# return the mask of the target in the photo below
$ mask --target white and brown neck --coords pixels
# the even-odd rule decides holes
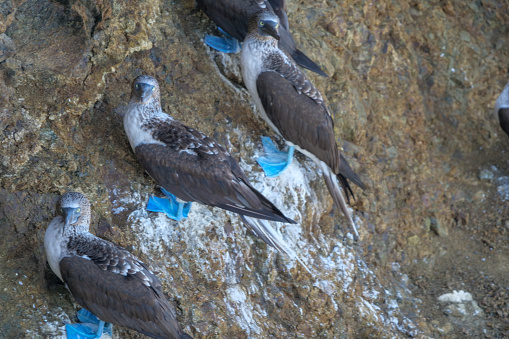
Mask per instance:
[[[141,144],[154,143],[163,144],[154,139],[150,125],[159,123],[163,121],[172,120],[170,116],[162,112],[160,101],[159,99],[154,98],[149,102],[144,104],[137,100],[131,99],[124,117],[124,128],[133,151],[135,151],[136,147]]]

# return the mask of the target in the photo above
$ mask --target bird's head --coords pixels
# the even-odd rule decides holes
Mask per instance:
[[[133,82],[132,87],[131,100],[134,100],[139,103],[143,104],[147,104],[153,101],[159,101],[160,94],[159,85],[156,79],[150,76],[146,75],[141,75],[136,78]]]
[[[71,227],[82,228],[86,231],[88,231],[90,219],[90,204],[87,198],[83,194],[76,192],[68,192],[63,194],[60,200],[60,204],[64,217],[65,222],[64,225],[64,232]]]
[[[249,32],[252,32],[256,30],[257,33],[263,37],[268,38],[273,38],[277,40],[281,39],[280,38],[279,31],[279,19],[277,15],[270,11],[265,9],[256,13],[251,17],[249,25]]]

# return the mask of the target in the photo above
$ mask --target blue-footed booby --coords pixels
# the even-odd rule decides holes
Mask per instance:
[[[509,82],[508,82],[502,92],[497,99],[495,105],[495,111],[494,109],[495,116],[504,132],[509,136]]]
[[[66,324],[67,338],[101,338],[103,328],[109,328],[111,336],[111,326],[103,326],[108,323],[126,327],[155,338],[190,339],[191,337],[183,332],[176,319],[175,312],[163,293],[160,281],[143,262],[122,247],[97,237],[89,232],[91,213],[90,203],[82,193],[68,192],[61,196],[60,205],[64,215],[55,217],[46,230],[44,243],[48,262],[52,270],[65,284],[79,305],[86,309],[79,312],[78,317],[82,321],[86,319],[87,324]]]
[[[164,189],[163,191],[169,199],[150,200],[147,209],[159,212],[163,211],[171,218],[178,221],[187,215],[181,212],[190,206],[183,205],[195,202],[224,209],[241,215],[241,219],[264,241],[278,250],[300,261],[294,252],[286,244],[280,235],[275,231],[267,220],[295,224],[296,222],[286,216],[274,205],[251,185],[236,159],[230,155],[224,147],[204,134],[181,123],[162,111],[159,84],[155,78],[142,74],[133,81],[130,101],[124,119],[124,127],[131,146],[138,160],[146,172]]]
[[[327,76],[318,65],[297,48],[289,29],[288,20],[286,12],[286,0],[197,0],[198,7],[213,21],[219,26],[221,30],[231,36],[234,40],[221,38],[210,36],[206,36],[205,41],[210,47],[226,53],[237,53],[240,49],[238,41],[243,41],[247,34],[248,30],[248,24],[250,17],[260,10],[265,9],[273,13],[277,14],[281,21],[280,36],[280,46],[289,53],[296,63],[303,67],[319,74],[323,76]]]
[[[352,192],[347,180],[348,179],[364,189],[363,183],[355,172],[351,169],[346,160],[339,152],[333,129],[333,120],[321,94],[294,62],[278,45],[280,27],[278,17],[270,11],[261,10],[250,19],[249,28],[241,53],[241,62],[243,79],[246,86],[256,104],[260,115],[274,131],[283,138],[290,147],[290,153],[293,147],[312,159],[320,166],[328,189],[336,205],[341,209],[352,225],[356,237],[359,236],[337,181],[341,183],[346,195]],[[274,175],[274,167],[270,159],[258,159],[268,174]],[[264,139],[264,143],[268,155],[279,152]],[[282,165],[276,172],[287,165]]]

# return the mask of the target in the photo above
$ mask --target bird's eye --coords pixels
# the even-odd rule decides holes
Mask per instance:
[[[259,20],[259,26],[262,27],[263,27],[265,23],[262,19],[260,22]]]
[[[139,84],[136,84],[135,87],[137,89],[139,89],[140,85],[139,87]]]
[[[153,92],[155,88],[156,87],[152,87],[151,90]]]
[[[277,29],[279,27],[279,23],[276,23],[275,28]]]
[[[81,210],[82,209],[78,208],[77,207],[76,212],[80,212]]]

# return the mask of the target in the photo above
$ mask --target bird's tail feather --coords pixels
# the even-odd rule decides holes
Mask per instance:
[[[346,178],[350,180],[359,187],[365,190],[365,186],[364,184],[358,175],[352,170],[345,157],[341,154],[340,155],[339,174]],[[353,192],[352,195],[353,197]]]
[[[297,49],[295,49],[295,50],[292,54],[292,58],[294,59],[297,64],[316,73],[325,77],[328,77],[328,75],[313,61],[306,55],[301,51]]]
[[[346,197],[347,203],[350,204],[350,196],[352,196],[355,200],[355,197],[346,177],[341,174],[338,174],[337,177],[338,181],[339,181],[344,192]]]
[[[331,168],[324,163],[325,162],[320,161],[320,164],[327,187],[331,195],[336,206],[340,208],[345,216],[347,217],[352,227],[356,240],[360,237],[358,233],[354,222],[348,209],[347,205],[337,181],[336,175],[332,172]]]
[[[278,251],[287,255],[292,259],[296,259],[311,275],[312,273],[299,257],[286,243],[282,237],[271,225],[269,221],[250,217],[242,215],[240,215],[243,222],[253,230],[256,234],[259,237],[269,245],[273,247],[278,250]]]

